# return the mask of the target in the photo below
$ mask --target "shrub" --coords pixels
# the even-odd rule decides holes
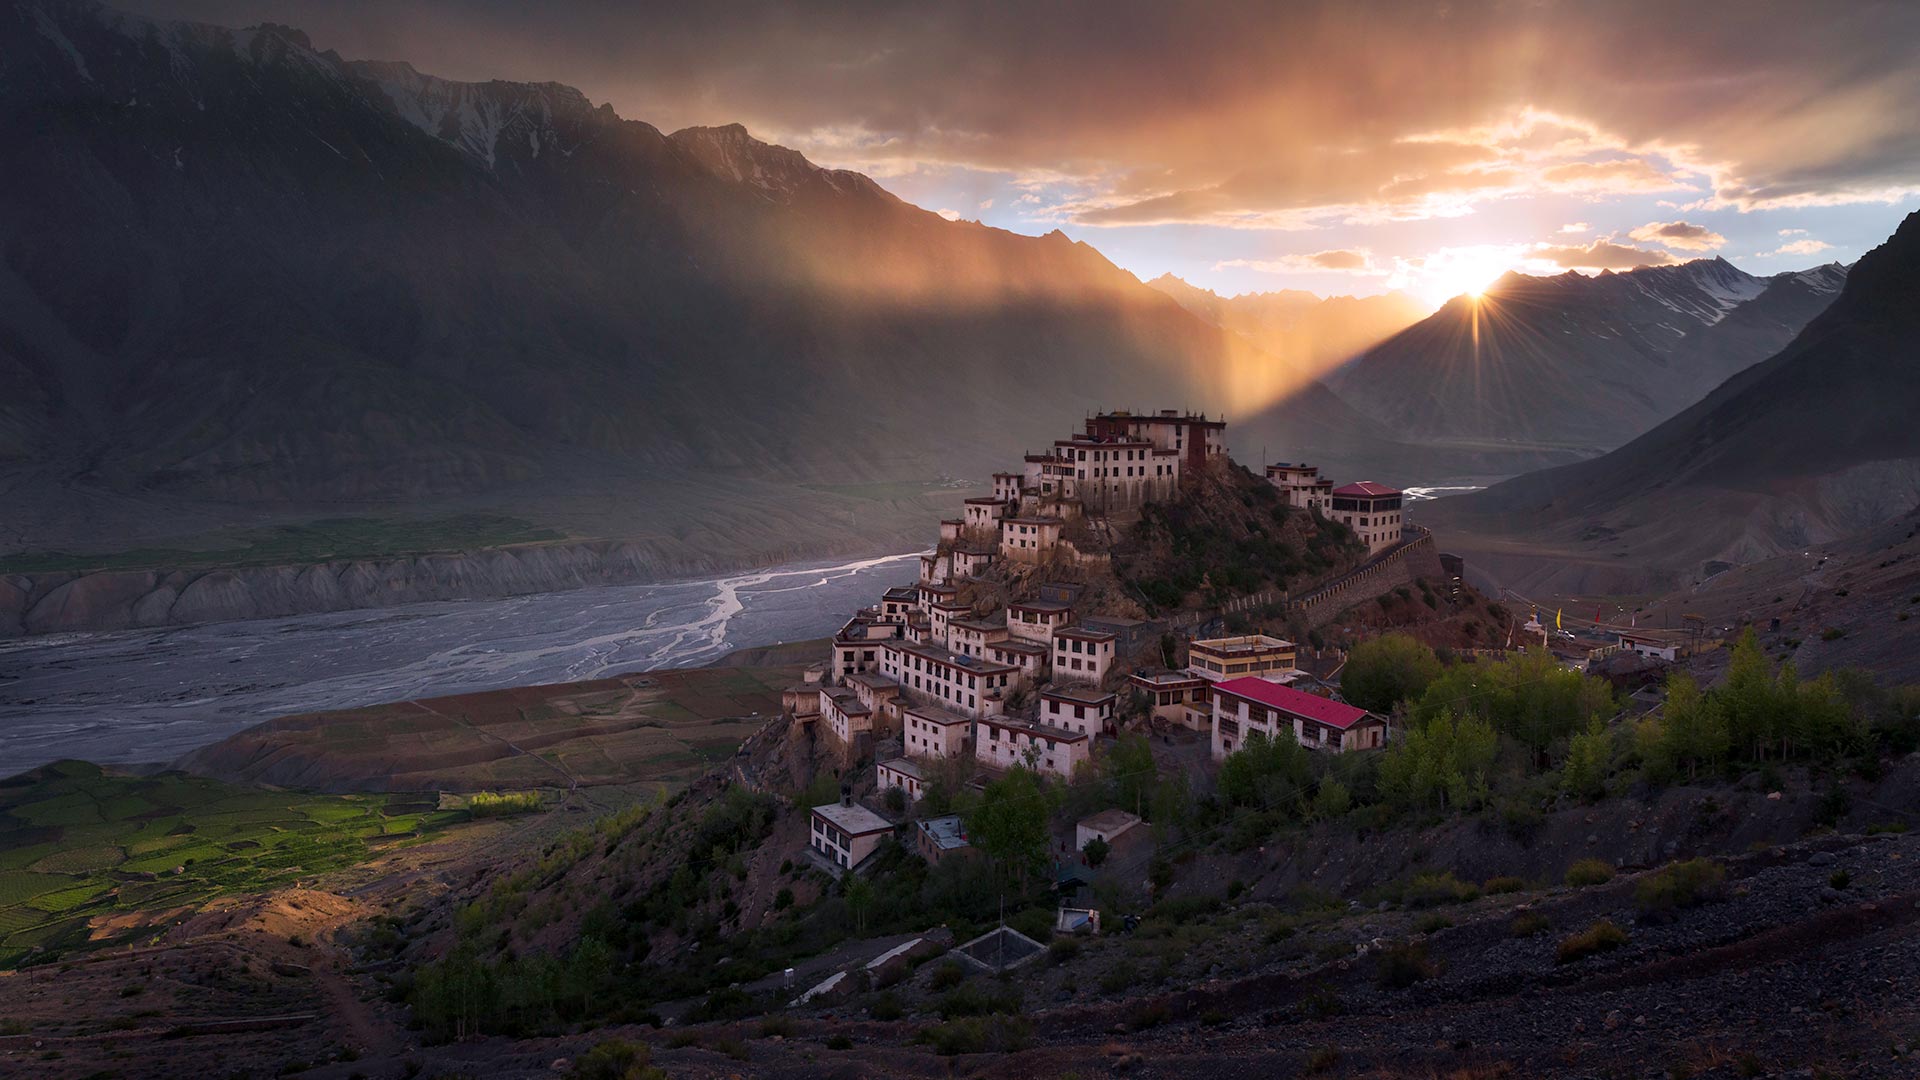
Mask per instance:
[[[1407,907],[1417,909],[1471,901],[1479,897],[1481,891],[1476,885],[1458,880],[1452,872],[1418,874],[1402,889],[1402,901]]]
[[[1138,983],[1138,973],[1130,961],[1122,960],[1109,968],[1098,980],[1098,985],[1101,991],[1108,994],[1122,993]]]
[[[1844,869],[1837,869],[1829,876],[1829,884],[1832,888],[1843,891],[1850,887],[1851,881],[1850,873]]]
[[[890,992],[878,994],[868,1006],[868,1013],[871,1018],[878,1021],[892,1021],[900,1019],[904,1014],[904,1009],[897,996]]]
[[[1032,1026],[1025,1018],[1010,1016],[989,1016],[964,1018],[932,1026],[922,1031],[916,1040],[933,1047],[937,1053],[946,1056],[970,1053],[1008,1053],[1023,1049],[1031,1039]]]
[[[1329,1071],[1338,1064],[1340,1057],[1338,1050],[1331,1046],[1323,1046],[1313,1051],[1308,1057],[1305,1068],[1306,1073],[1317,1074]]]
[[[837,1034],[829,1037],[826,1043],[827,1048],[831,1050],[850,1050],[853,1046],[853,1042],[849,1036],[842,1034]]]
[[[966,980],[966,972],[957,962],[949,961],[935,969],[930,981],[931,988],[936,991],[952,990]]]
[[[797,1026],[791,1017],[782,1016],[764,1018],[761,1022],[759,1030],[760,1037],[767,1038],[778,1037],[783,1038],[791,1038],[796,1034]]]
[[[1426,934],[1432,934],[1451,927],[1455,925],[1453,920],[1442,914],[1434,913],[1423,917],[1414,925],[1414,929],[1417,933]]]
[[[1629,939],[1626,932],[1609,920],[1603,919],[1596,922],[1587,930],[1564,939],[1558,944],[1557,959],[1559,963],[1569,963],[1597,953],[1613,950],[1626,944]]]
[[[1512,893],[1522,891],[1526,888],[1525,880],[1516,876],[1498,876],[1489,879],[1481,885],[1483,892],[1489,895]]]
[[[1725,870],[1709,859],[1698,858],[1683,862],[1676,862],[1638,882],[1635,891],[1636,906],[1644,913],[1655,914],[1693,907],[1724,896]]]
[[[776,893],[773,906],[775,910],[784,910],[792,906],[796,900],[792,888],[782,887]]]
[[[1532,911],[1524,911],[1515,914],[1510,924],[1510,935],[1516,938],[1530,937],[1544,932],[1550,928],[1550,922],[1545,915]]]
[[[574,1063],[568,1074],[569,1080],[664,1080],[665,1075],[660,1069],[650,1066],[650,1049],[646,1044],[614,1039],[598,1043]]]
[[[1022,993],[1018,986],[1007,984],[993,984],[981,978],[967,982],[942,996],[936,1007],[943,1019],[987,1015],[997,1013],[1018,1013],[1022,1005]]]
[[[1610,882],[1615,875],[1614,867],[1602,860],[1589,858],[1576,861],[1569,867],[1565,878],[1566,884],[1576,887],[1584,887],[1604,884]]]
[[[1430,959],[1424,944],[1410,944],[1392,947],[1381,953],[1376,968],[1376,980],[1379,986],[1386,989],[1403,989],[1431,978],[1439,973],[1439,966]]]
[[[1066,963],[1077,957],[1083,948],[1080,939],[1073,937],[1063,937],[1054,939],[1048,946],[1048,955],[1050,962],[1057,965]]]

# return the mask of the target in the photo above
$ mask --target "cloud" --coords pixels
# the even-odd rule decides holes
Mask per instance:
[[[1668,222],[1653,222],[1633,229],[1628,234],[1630,238],[1646,243],[1656,243],[1675,250],[1692,251],[1709,251],[1725,246],[1726,238],[1706,227],[1682,221]]]
[[[957,221],[961,219],[961,215],[959,211],[949,208],[942,208],[935,211],[937,215],[949,221]]]
[[[992,209],[995,204],[995,199],[990,198],[979,201],[978,208],[983,211]]]
[[[1289,254],[1266,260],[1244,259],[1226,260],[1216,264],[1214,269],[1240,268],[1272,273],[1344,273],[1364,275],[1382,275],[1388,272],[1375,266],[1371,253],[1363,249],[1335,249],[1303,254]]]
[[[1808,230],[1800,228],[1783,228],[1777,231],[1779,236],[1784,237],[1802,235],[1806,235]]]
[[[1761,253],[1761,257],[1770,257],[1786,255],[1812,255],[1833,248],[1831,244],[1816,239],[1808,238],[1788,242],[1771,251]],[[1783,235],[1788,232],[1802,232],[1806,230],[1784,230]]]
[[[1589,223],[1583,221],[1581,222],[1575,222],[1562,225],[1558,231],[1562,234],[1581,234],[1590,232],[1592,228]]]
[[[1890,200],[1920,190],[1919,4],[1854,4],[1833,18],[1747,0],[1428,3],[1322,0],[1278,6],[1256,0],[1223,0],[1194,9],[1151,0],[1069,0],[1043,5],[1003,0],[951,5],[875,5],[854,0],[745,0],[729,5],[529,4],[516,0],[115,0],[116,7],[244,26],[265,19],[302,25],[319,45],[350,57],[409,58],[420,70],[458,79],[564,80],[623,114],[665,128],[736,121],[823,161],[892,177],[943,166],[1061,179],[1048,193],[1065,217],[1106,225],[1188,222],[1274,228],[1455,216],[1542,194],[1594,200],[1641,192],[1691,192],[1687,205],[1744,210]]]
[[[1681,261],[1665,251],[1649,250],[1619,244],[1607,239],[1599,239],[1586,246],[1562,246],[1540,244],[1531,249],[1532,256],[1566,269],[1599,270],[1625,270],[1643,266],[1670,265]]]

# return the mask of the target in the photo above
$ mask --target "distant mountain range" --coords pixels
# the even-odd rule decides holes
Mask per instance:
[[[1425,307],[1404,294],[1396,292],[1366,297],[1338,296],[1324,298],[1303,290],[1253,292],[1227,297],[1192,285],[1169,272],[1147,282],[1204,320],[1247,339],[1276,360],[1273,376],[1293,386],[1317,379],[1428,315]]]
[[[1423,521],[1479,537],[1487,551],[1549,550],[1617,566],[1647,565],[1698,576],[1734,564],[1823,544],[1908,512],[1920,499],[1920,303],[1920,218],[1910,215],[1890,239],[1855,263],[1837,297],[1779,353],[1734,375],[1700,401],[1615,451],[1593,460],[1515,478],[1474,495],[1443,500],[1423,510]],[[1796,286],[1791,277],[1772,281],[1765,295]],[[1772,329],[1740,330],[1764,338]]]
[[[1414,483],[1570,461],[1629,437],[1783,341],[1829,297],[1838,269],[1757,280],[1717,260],[1598,278],[1504,279],[1480,305],[1481,348],[1461,345],[1474,316],[1459,299],[1332,374],[1339,396],[1313,376],[1416,314],[1403,298],[1311,300],[1288,292],[1224,299],[1167,278],[1149,286],[1061,232],[1030,238],[907,205],[858,172],[824,169],[735,125],[663,133],[557,83],[452,83],[398,62],[350,62],[281,25],[239,30],[126,15],[84,0],[0,0],[0,385],[0,553],[210,535],[222,526],[319,515],[502,508],[575,536],[644,534],[663,565],[709,566],[905,535],[925,511],[897,490],[944,476],[981,477],[1019,447],[1044,445],[1083,409],[1179,407],[1227,413],[1235,451],[1318,461],[1334,476]]]
[[[1571,271],[1551,278],[1508,273],[1477,297],[1463,295],[1328,376],[1328,383],[1343,400],[1404,438],[1441,445],[1484,447],[1512,444],[1565,448],[1587,455],[1619,446],[1695,401],[1737,371],[1779,350],[1836,296],[1847,272],[1838,264],[1761,279],[1715,258],[1588,277]]]
[[[557,83],[451,83],[394,62],[349,62],[280,25],[241,30],[131,16],[80,0],[9,0],[0,10],[0,394],[0,465],[37,471],[99,508],[115,493],[243,507],[407,506],[504,490],[526,511],[561,484],[611,503],[635,490],[714,477],[793,500],[799,487],[983,474],[1015,449],[1055,438],[1079,411],[1100,407],[1230,410],[1238,446],[1269,444],[1382,473],[1448,465],[1394,438],[1310,382],[1276,405],[1272,359],[1245,338],[1198,317],[1061,232],[1035,238],[941,217],[901,201],[859,173],[823,169],[734,125],[665,134]],[[42,524],[62,518],[52,495],[35,494]],[[35,543],[17,517],[7,547]]]

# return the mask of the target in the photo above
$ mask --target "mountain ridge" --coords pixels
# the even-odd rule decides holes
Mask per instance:
[[[1920,214],[1911,214],[1888,239],[1849,269],[1839,295],[1778,353],[1735,374],[1698,402],[1604,457],[1511,479],[1482,492],[1441,501],[1425,512],[1424,521],[1462,530],[1499,545],[1534,544],[1581,558],[1638,563],[1696,575],[1844,538],[1909,511],[1920,499],[1920,433],[1910,421],[1920,410],[1920,319],[1910,301],[1920,286]],[[1799,275],[1782,284],[1807,284]]]
[[[1778,350],[1834,295],[1831,267],[1760,278],[1715,257],[1589,276],[1572,271],[1544,278],[1509,271],[1477,296],[1463,295],[1326,377],[1331,389],[1363,414],[1410,437],[1440,444],[1511,441],[1560,446],[1586,457],[1615,447],[1690,404],[1733,372]],[[1738,334],[1720,331],[1724,321],[1742,312]]]

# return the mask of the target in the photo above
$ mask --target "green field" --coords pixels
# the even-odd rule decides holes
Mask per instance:
[[[225,568],[308,564],[339,560],[395,557],[461,551],[565,539],[561,533],[504,515],[473,513],[420,519],[336,518],[200,537],[181,547],[139,549],[103,554],[78,554],[60,551],[24,552],[0,558],[0,574],[112,570]]]
[[[61,762],[0,783],[0,969],[51,959],[89,944],[89,920],[102,915],[173,908],[225,894],[262,891],[301,877],[353,865],[392,845],[409,843],[470,817],[465,810],[438,810],[433,799],[415,795],[319,795],[253,790],[174,773],[143,777],[110,774],[89,763]]]

